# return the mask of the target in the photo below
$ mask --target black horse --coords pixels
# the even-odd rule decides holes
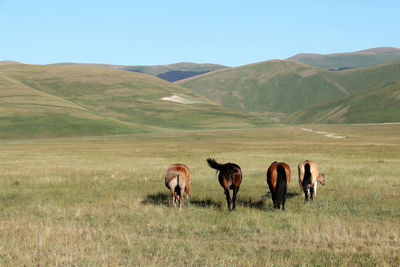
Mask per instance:
[[[207,159],[208,164],[211,168],[216,169],[219,173],[218,177],[220,185],[224,188],[224,192],[226,196],[227,203],[229,211],[235,210],[236,204],[235,205],[236,198],[242,179],[242,172],[240,166],[234,163],[230,163],[220,164],[216,162],[212,157]],[[233,196],[232,200],[233,206],[231,210],[231,201],[230,194],[229,190],[233,189]]]

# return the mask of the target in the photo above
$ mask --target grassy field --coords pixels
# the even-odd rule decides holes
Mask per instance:
[[[155,266],[163,265],[224,266],[289,266],[400,266],[400,206],[399,197],[400,179],[400,124],[391,125],[303,126],[313,132],[296,127],[242,130],[189,131],[151,134],[103,137],[26,140],[0,140],[0,266],[127,266],[134,265]],[[244,177],[237,201],[237,211],[228,213],[222,188],[219,186],[215,172],[207,166],[205,160],[209,155],[221,162],[231,161],[241,165]],[[192,170],[192,195],[181,212],[172,208],[163,180],[168,164],[176,162],[186,163]],[[292,168],[292,181],[289,188],[286,212],[274,211],[265,180],[266,169],[273,160],[286,161]],[[319,163],[320,171],[325,173],[327,185],[319,188],[315,201],[305,204],[299,192],[296,167],[298,162],[309,158]],[[328,133],[351,138],[329,138]]]

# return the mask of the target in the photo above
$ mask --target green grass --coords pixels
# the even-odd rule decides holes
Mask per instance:
[[[269,117],[270,113],[279,113],[289,115],[314,105],[323,104],[342,99],[347,96],[382,86],[388,83],[400,81],[400,61],[394,61],[386,64],[368,68],[339,71],[330,71],[320,69],[293,61],[269,61],[220,71],[197,77],[191,78],[177,82],[181,85],[236,111],[249,112],[260,115],[265,118]],[[367,108],[374,109],[370,102],[364,102]]]
[[[396,82],[392,82],[379,87],[353,94],[342,99],[337,100],[330,103],[326,103],[309,107],[294,114],[289,117],[288,122],[303,123],[352,123],[399,122],[400,118],[400,81]]]
[[[251,266],[332,266],[398,266],[400,262],[400,208],[398,197],[400,162],[400,125],[367,125],[307,126],[307,128],[351,136],[350,138],[334,139],[296,127],[238,130],[188,131],[106,137],[23,140],[1,140],[0,146],[0,265],[9,266],[37,265],[46,266],[68,265],[95,266],[141,265],[152,266],[166,265],[223,266],[228,265]],[[205,160],[209,155],[221,162],[234,162],[241,165],[244,177],[238,196],[237,211],[228,213],[225,198],[214,171],[208,167]],[[176,162],[186,163],[192,171],[192,194],[181,212],[172,208],[163,180],[168,165]],[[274,212],[265,179],[266,169],[273,160],[286,161],[293,170],[285,212]],[[325,173],[327,185],[319,188],[315,201],[305,204],[298,190],[296,164],[305,159],[311,159],[317,162],[321,171]]]
[[[256,127],[262,125],[266,125],[267,121],[250,115],[227,109],[187,89],[149,75],[93,66],[63,65],[40,66],[17,64],[2,64],[0,68],[0,121],[1,137],[6,138],[33,137],[53,137],[88,135],[103,135],[163,131],[173,129],[207,129]],[[178,94],[199,103],[191,104],[183,104],[160,100],[174,94]]]

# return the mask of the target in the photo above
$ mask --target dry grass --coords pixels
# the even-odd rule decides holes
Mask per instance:
[[[346,139],[336,139],[301,130],[301,127],[223,131],[204,131],[107,137],[4,141],[0,142],[0,265],[9,266],[55,266],[175,265],[214,266],[228,265],[253,266],[277,265],[366,266],[372,265],[395,266],[400,265],[400,214],[398,174],[400,170],[400,125],[366,125],[362,126],[306,126],[314,131],[321,130],[351,137]],[[213,170],[207,167],[205,160],[210,155],[222,162],[236,162],[242,167],[244,178],[238,197],[237,212],[227,212],[224,195]],[[181,212],[172,208],[162,177],[169,164],[175,162],[185,162],[192,170],[192,196]],[[287,161],[293,172],[287,202],[287,212],[274,212],[267,191],[264,172],[273,160]],[[296,167],[298,162],[309,158],[319,163],[320,170],[326,174],[327,186],[318,188],[316,201],[305,204],[299,193]]]

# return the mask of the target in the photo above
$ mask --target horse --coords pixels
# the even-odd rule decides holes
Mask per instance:
[[[170,191],[172,199],[173,205],[176,209],[176,203],[177,199],[179,202],[178,206],[181,211],[184,204],[184,191],[189,198],[191,187],[191,177],[189,169],[185,164],[173,164],[168,167],[167,172],[165,176],[165,185]]]
[[[300,190],[303,194],[305,197],[305,201],[308,201],[308,194],[310,194],[310,198],[312,201],[314,193],[315,195],[317,195],[317,180],[323,187],[326,183],[325,182],[325,177],[323,173],[319,173],[317,164],[315,162],[308,160],[304,160],[306,161],[301,162],[298,164],[298,168],[299,182]]]
[[[216,162],[212,157],[207,159],[208,164],[211,168],[216,169],[219,173],[218,177],[220,185],[224,188],[224,192],[226,196],[228,210],[231,211],[236,209],[236,196],[239,190],[242,179],[242,172],[240,166],[234,163],[230,163],[220,164]],[[230,190],[233,190],[233,195],[232,200],[233,206],[231,210],[231,205]]]
[[[273,206],[274,204],[274,209],[280,209],[280,205],[282,204],[282,210],[285,211],[285,205],[287,189],[289,185],[290,181],[290,167],[286,163],[282,162],[278,162],[274,161],[270,166],[267,171],[267,183],[272,196]]]

